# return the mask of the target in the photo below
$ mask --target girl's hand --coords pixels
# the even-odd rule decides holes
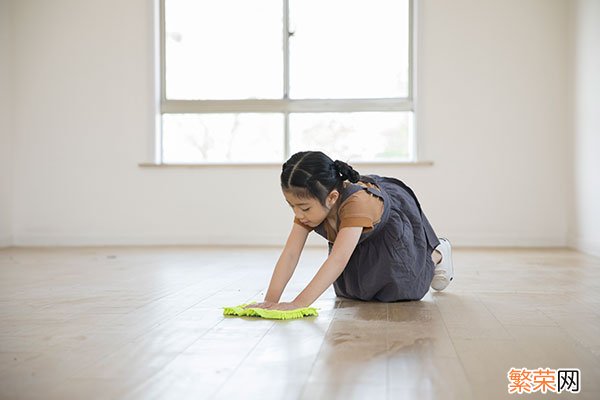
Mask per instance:
[[[259,303],[252,303],[244,307],[245,308],[259,308],[270,309],[272,306],[277,304],[277,303],[266,301]]]
[[[280,303],[276,303],[269,308],[271,309],[284,311],[285,310],[292,310],[300,308],[303,308],[303,306],[299,304],[292,302],[282,302]]]

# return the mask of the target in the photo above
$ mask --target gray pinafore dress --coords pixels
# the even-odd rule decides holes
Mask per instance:
[[[367,232],[363,232],[355,249],[343,272],[334,283],[336,296],[368,301],[374,300],[385,302],[419,300],[428,292],[434,273],[435,266],[431,258],[431,253],[440,243],[438,238],[426,217],[414,192],[399,179],[371,174],[359,176],[361,181],[375,184],[380,190],[365,187],[353,183],[344,189],[340,199],[342,203],[351,195],[359,190],[366,190],[382,199],[384,207],[380,222]],[[328,240],[324,222],[313,230]],[[330,254],[334,243],[328,242]]]

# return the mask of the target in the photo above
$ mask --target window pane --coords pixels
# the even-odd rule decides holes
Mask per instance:
[[[165,0],[165,26],[166,98],[171,99],[226,99],[281,98],[283,90],[282,0],[221,0],[217,1],[201,0]]]
[[[392,161],[407,160],[411,158],[412,118],[412,112],[360,112],[356,113],[304,113],[290,114],[290,150],[292,154],[299,151],[312,150],[319,150],[324,152],[334,159],[357,161]]]
[[[409,9],[408,0],[290,0],[290,30],[295,33],[290,39],[290,98],[374,98],[407,97],[408,93],[409,61]]]
[[[283,158],[283,135],[284,119],[282,114],[259,114],[247,113],[243,114],[163,114],[163,163],[228,162],[281,162]]]

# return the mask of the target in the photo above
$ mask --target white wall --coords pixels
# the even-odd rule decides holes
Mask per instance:
[[[0,247],[7,246],[12,242],[11,234],[12,230],[12,152],[12,136],[13,130],[12,107],[13,103],[12,70],[12,21],[11,17],[12,9],[11,0],[0,0]]]
[[[582,251],[600,256],[600,159],[597,155],[600,151],[600,78],[598,74],[600,70],[600,0],[578,0],[574,3],[573,22],[574,53],[573,78],[573,110],[574,132],[573,150],[574,168],[574,191],[572,223],[569,230],[570,245]]]
[[[565,149],[569,142],[569,122],[566,97],[567,91],[567,2],[560,0],[455,0],[451,1],[428,0],[419,2],[422,9],[419,88],[421,97],[419,124],[426,146],[426,156],[437,163],[432,170],[406,176],[420,187],[432,216],[443,233],[464,245],[564,245],[567,226],[567,209],[569,194],[563,187],[569,178]]]
[[[168,243],[284,244],[293,217],[280,192],[278,178],[281,167],[211,167],[191,169],[140,168],[137,163],[147,161],[152,129],[152,9],[150,0],[117,1],[65,0],[43,1],[21,0],[14,2],[15,78],[15,192],[13,232],[14,245],[144,244]],[[358,172],[397,176],[413,187],[438,234],[449,237],[457,245],[565,246],[567,237],[569,162],[564,153],[570,142],[567,90],[567,2],[563,0],[452,0],[420,0],[418,96],[421,158],[435,161],[433,167],[356,165]],[[317,237],[310,242],[324,244]]]

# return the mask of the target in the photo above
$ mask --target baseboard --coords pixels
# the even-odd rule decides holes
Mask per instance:
[[[0,248],[4,248],[12,246],[12,240],[10,236],[0,236]]]
[[[550,248],[563,247],[567,247],[567,242],[565,236],[554,236],[552,235],[544,236],[510,233],[512,234],[494,233],[481,233],[469,232],[465,233],[437,232],[438,236],[448,238],[454,247],[521,247],[525,248],[530,247],[546,247]]]
[[[586,254],[591,255],[596,257],[600,257],[600,241],[588,240],[577,237],[569,236],[568,241],[568,245],[569,247]]]
[[[5,239],[6,245],[22,247],[29,246],[141,246],[164,245],[169,246],[185,245],[232,246],[271,246],[284,247],[287,235],[196,235],[192,234],[188,235],[175,234],[170,235],[45,235],[17,234],[13,236],[11,240]],[[562,236],[538,236],[491,234],[442,234],[438,232],[440,236],[447,237],[454,247],[568,247],[567,239]],[[307,247],[326,247],[326,241],[315,233],[311,233],[306,243]],[[597,243],[594,247],[583,243],[579,248],[598,249]]]
[[[50,236],[42,235],[15,235],[12,245],[18,247],[66,247],[89,246],[195,246],[269,246],[284,247],[287,236],[269,235],[240,235],[236,236],[230,235],[223,236],[211,235],[188,235],[174,234],[172,235],[105,235],[54,235]],[[307,246],[327,247],[325,241],[308,237]]]

